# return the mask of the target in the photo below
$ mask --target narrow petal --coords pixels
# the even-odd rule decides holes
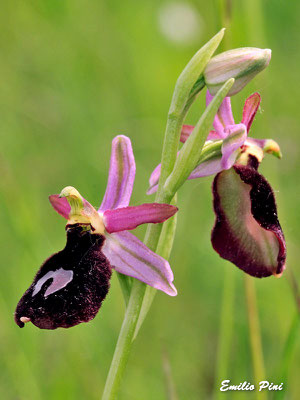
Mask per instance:
[[[151,175],[149,179],[149,188],[147,192],[147,194],[151,194],[155,192],[157,189],[160,175],[161,171],[161,164],[159,164],[154,170]],[[153,189],[155,186],[156,190],[154,192]]]
[[[103,247],[103,252],[110,262],[113,268],[120,273],[133,277],[147,284],[172,296],[176,295],[177,291],[173,284],[173,274],[169,264],[166,260],[154,253],[132,234],[125,231],[119,233],[107,234],[105,243]]]
[[[57,194],[55,194],[49,196],[49,200],[51,204],[55,210],[59,214],[66,219],[69,219],[69,216],[71,211],[71,207],[66,197],[61,197]]]
[[[215,130],[211,130],[209,133],[208,138],[207,136],[207,140],[218,140],[220,139],[219,135]]]
[[[218,135],[218,138],[225,138],[226,136],[224,129],[225,129],[227,125],[233,125],[234,121],[231,108],[231,102],[230,97],[225,97],[216,115],[214,120],[213,125]],[[214,96],[211,95],[207,89],[206,104],[208,106],[212,100]]]
[[[210,160],[204,162],[198,165],[193,171],[188,178],[188,180],[196,179],[198,178],[205,177],[217,174],[219,172],[223,170],[221,163],[222,158],[221,157],[217,157]]]
[[[183,143],[185,143],[188,138],[191,134],[194,128],[194,126],[192,125],[183,125],[181,132],[180,141]],[[207,139],[208,140],[215,140],[220,138],[216,131],[212,130],[213,131],[210,131],[208,136]]]
[[[134,157],[130,139],[122,134],[113,139],[112,144],[112,150],[108,180],[106,191],[103,201],[99,210],[104,211],[107,209],[111,209],[128,206],[132,192],[135,176],[135,170],[136,170]]]
[[[148,195],[150,195],[156,193],[158,189],[158,182],[157,184],[153,184],[153,185],[149,187],[146,193]]]
[[[180,140],[182,143],[186,143],[185,142],[191,134],[194,128],[194,126],[192,125],[183,125],[182,128],[181,133]]]
[[[174,215],[178,211],[177,207],[167,204],[150,203],[132,207],[128,207],[120,208],[113,210],[106,210],[103,215],[103,220],[105,227],[106,231],[110,233],[118,232],[126,230],[131,230],[142,224],[149,223],[161,223]]]
[[[259,93],[258,94],[257,92],[247,98],[244,106],[242,119],[241,123],[245,124],[247,128],[247,132],[249,132],[251,126],[259,107],[261,100]]]
[[[227,137],[224,141],[222,147],[222,155],[221,166],[223,170],[228,169],[232,167],[235,161],[237,156],[236,152],[244,143],[247,138],[247,132],[245,124],[237,124],[235,125],[227,126],[225,130]]]
[[[158,188],[159,181],[161,170],[161,164],[158,164],[155,168],[150,176],[149,181],[149,187],[147,191],[147,195],[150,195],[156,192]],[[177,155],[177,157],[179,153],[178,151]]]
[[[253,168],[241,165],[236,165],[229,170],[219,173],[216,177],[213,184],[214,204],[214,209],[216,216],[216,221],[212,233],[212,245],[222,258],[230,261],[250,275],[261,278],[273,275],[280,276],[285,268],[286,247],[283,233],[277,217],[277,212],[274,194],[266,179]]]

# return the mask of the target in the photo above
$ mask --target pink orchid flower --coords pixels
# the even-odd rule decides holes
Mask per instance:
[[[213,154],[207,159],[199,163],[188,179],[194,179],[211,175],[216,175],[213,184],[214,208],[216,219],[211,238],[213,247],[221,257],[232,262],[242,270],[255,277],[280,276],[285,268],[286,252],[286,246],[284,236],[277,215],[277,209],[274,194],[271,187],[267,181],[257,170],[265,153],[270,153],[281,159],[280,148],[276,142],[270,139],[259,140],[248,137],[249,131],[260,104],[261,99],[259,93],[254,93],[245,102],[241,123],[235,124],[232,113],[230,97],[226,97],[219,109],[213,124],[214,130],[210,131],[205,146],[218,141],[222,140],[221,154]],[[160,173],[160,164],[153,172],[149,181],[150,187],[147,193],[151,194],[157,190]],[[191,134],[194,127],[189,125],[184,125],[181,134],[181,141],[185,142]],[[209,104],[213,97],[207,91],[207,103]]]
[[[177,292],[173,284],[173,274],[168,262],[152,251],[128,231],[146,223],[161,223],[175,214],[178,209],[172,205],[152,203],[138,206],[129,206],[135,177],[135,162],[130,139],[124,136],[116,136],[113,141],[107,188],[101,205],[98,211],[72,187],[67,187],[58,195],[51,195],[49,199],[55,210],[67,220],[67,243],[65,248],[52,256],[42,265],[33,282],[18,304],[15,314],[15,321],[21,327],[28,321],[42,329],[55,329],[59,327],[67,328],[83,322],[87,322],[95,317],[110,287],[111,267],[120,273],[137,279],[172,296],[176,296]]]
[[[239,153],[239,149],[245,144],[251,126],[260,104],[260,95],[255,93],[246,100],[243,111],[243,115],[241,123],[235,124],[231,108],[231,102],[230,97],[226,97],[222,103],[214,120],[213,126],[215,130],[210,131],[204,148],[213,141],[222,140],[221,155],[213,156],[207,160],[201,161],[191,174],[188,179],[195,179],[208,176],[213,175],[223,170],[230,169],[233,165]],[[160,175],[161,165],[159,164],[152,173],[149,180],[149,188],[147,192],[149,195],[156,192],[158,187],[158,183]],[[183,125],[180,139],[183,144],[186,141],[194,129],[194,126],[188,125]],[[261,147],[265,146],[265,140],[256,140],[257,145]],[[207,90],[207,106],[213,98]]]

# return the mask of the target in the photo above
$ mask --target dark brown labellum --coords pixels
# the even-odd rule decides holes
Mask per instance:
[[[95,317],[110,287],[111,269],[110,263],[101,251],[105,237],[98,234],[94,234],[84,226],[77,225],[67,226],[67,242],[64,249],[48,258],[37,273],[32,284],[18,303],[15,313],[15,320],[18,326],[23,327],[25,322],[29,321],[41,329],[69,328],[82,322],[87,322]]]
[[[254,157],[249,160],[253,163],[246,166],[237,164],[232,168],[216,175],[213,185],[214,205],[216,220],[211,239],[214,248],[222,258],[230,261],[250,275],[260,278],[272,275],[280,276],[285,268],[286,252],[286,246],[284,236],[277,215],[277,209],[273,190],[264,177],[253,167]]]

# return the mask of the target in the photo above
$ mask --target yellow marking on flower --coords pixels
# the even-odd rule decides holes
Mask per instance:
[[[282,158],[282,154],[280,148],[280,147],[277,142],[271,139],[267,139],[265,145],[263,149],[265,153],[267,153],[271,154],[280,159]]]
[[[92,228],[92,233],[104,234],[105,229],[102,217],[98,213],[93,206],[92,206],[86,201],[82,197],[78,190],[71,186],[67,186],[60,192],[60,197],[65,197],[69,203],[71,208],[67,224],[69,225],[80,224],[90,224]]]
[[[249,160],[249,156],[251,156],[255,157],[258,161],[260,164],[264,156],[264,151],[258,146],[254,144],[250,144],[252,145],[244,145],[242,148],[241,153],[236,162],[239,164],[244,165],[248,165]]]

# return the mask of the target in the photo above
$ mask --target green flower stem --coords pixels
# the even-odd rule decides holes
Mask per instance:
[[[122,377],[127,363],[130,352],[132,342],[141,308],[144,295],[147,285],[135,279],[133,283],[129,300],[115,350],[103,393],[102,400],[116,400]]]
[[[257,310],[257,306],[255,288],[253,278],[248,275],[245,275],[245,286],[247,306],[248,313],[249,329],[252,356],[253,368],[255,382],[259,382],[265,379],[265,373],[264,362],[261,339],[259,322],[259,318]],[[267,399],[267,394],[264,392],[257,392],[257,398],[261,400],[262,399]]]
[[[172,171],[176,160],[179,141],[183,121],[188,110],[187,103],[191,104],[191,91],[193,99],[196,99],[195,89],[195,85],[201,76],[205,67],[225,34],[223,29],[197,52],[187,65],[179,77],[176,84],[168,116],[161,162],[162,165],[159,186],[156,198],[156,202],[170,203],[175,193],[172,196],[164,191],[164,183]],[[128,359],[144,297],[146,285],[138,280],[134,280],[132,286],[130,296],[110,369],[106,382],[102,399],[105,400],[111,400],[116,398],[118,392],[125,367]],[[144,242],[151,250],[155,251],[157,247],[162,229],[162,224],[150,224],[148,227],[146,236]],[[162,247],[167,246],[167,243],[162,243]],[[170,240],[170,236],[166,236],[166,240]],[[200,85],[199,90],[204,86]]]

